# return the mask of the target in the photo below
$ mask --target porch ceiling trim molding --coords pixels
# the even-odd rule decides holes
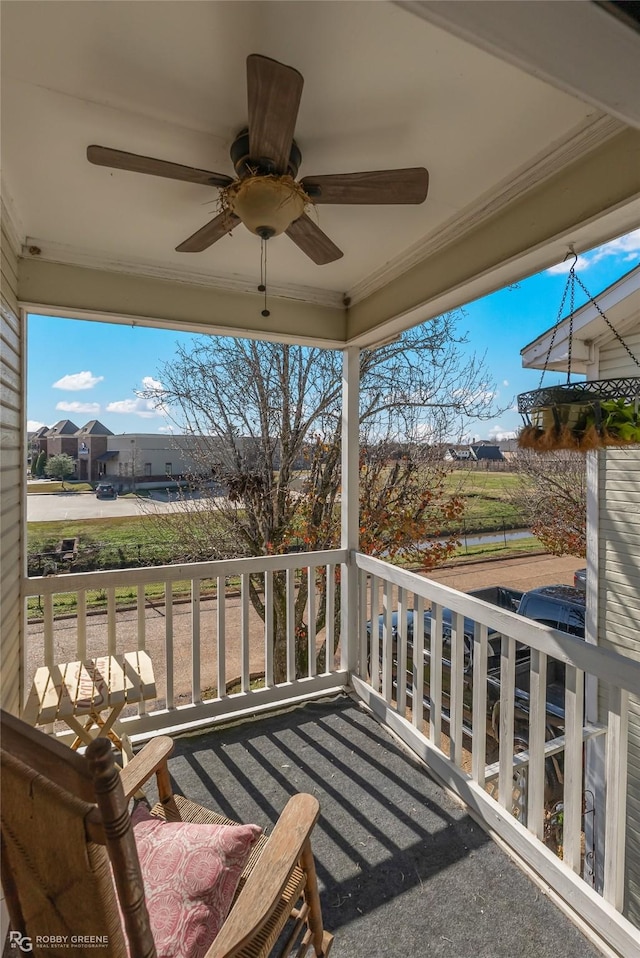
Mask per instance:
[[[153,277],[50,262],[31,257],[21,259],[19,266],[19,298],[21,306],[28,312],[133,325],[168,328],[202,334],[238,336],[336,348],[345,346],[346,313],[344,308],[327,307],[285,299],[269,302],[272,316],[263,318],[264,300],[260,293],[248,294]],[[277,313],[277,327],[272,319]]]
[[[556,0],[538,0],[479,3],[475,0],[459,0],[447,3],[430,0],[395,0],[396,5],[549,83],[595,106],[629,125],[640,129],[640,98],[636,95],[640,84],[640,34],[597,2],[563,3]]]

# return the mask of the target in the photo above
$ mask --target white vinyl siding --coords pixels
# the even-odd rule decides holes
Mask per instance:
[[[599,348],[599,374],[597,378],[640,377],[640,366],[636,364],[624,347],[617,339],[613,338]],[[633,357],[640,362],[640,316],[632,325],[631,329],[627,328],[623,337],[624,342],[629,349]]]
[[[600,644],[640,661],[640,446],[608,450],[599,456],[599,481],[600,493],[599,534],[598,635]],[[627,873],[626,915],[636,924],[640,924],[640,700],[632,696],[630,702],[628,768],[626,867]],[[607,708],[604,690],[601,697],[601,708]],[[622,366],[618,355],[617,375]]]
[[[21,505],[24,451],[23,432],[23,359],[24,339],[17,302],[18,282],[18,264],[17,255],[7,235],[3,221],[0,245],[1,261],[0,294],[0,568],[2,601],[0,611],[0,655],[2,662],[1,697],[2,707],[18,715],[21,703],[21,650],[22,616],[20,585],[24,536]]]

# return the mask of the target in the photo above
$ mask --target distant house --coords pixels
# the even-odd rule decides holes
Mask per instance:
[[[50,428],[45,434],[44,438],[46,442],[46,453],[48,458],[55,455],[66,454],[75,459],[77,450],[77,441],[75,437],[79,428],[70,420],[66,419],[60,421]]]
[[[474,463],[482,461],[489,462],[502,462],[505,458],[498,445],[481,442],[483,443],[449,446],[444,456],[445,460],[450,461],[470,462]]]

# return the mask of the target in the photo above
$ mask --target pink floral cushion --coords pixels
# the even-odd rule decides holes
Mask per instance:
[[[249,857],[252,845],[263,829],[256,825],[229,826],[180,822],[166,822],[150,815],[143,806],[138,806],[132,816],[135,837],[142,873],[151,926],[159,958],[202,958],[218,933],[229,911],[243,869]]]

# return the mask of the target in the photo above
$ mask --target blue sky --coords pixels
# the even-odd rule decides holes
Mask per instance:
[[[92,419],[98,419],[114,433],[160,433],[172,431],[169,421],[149,404],[135,395],[148,381],[158,382],[160,366],[174,356],[177,343],[188,344],[195,336],[172,331],[36,316],[31,316],[28,325],[28,381],[27,414],[29,431],[69,418],[79,427]],[[469,352],[486,353],[486,363],[497,385],[497,405],[513,407],[493,422],[479,422],[471,427],[472,436],[483,439],[504,438],[518,430],[522,422],[511,401],[517,393],[538,387],[540,371],[522,369],[519,350],[555,323],[570,263],[559,265],[465,306],[459,329],[469,333]],[[595,296],[640,262],[640,229],[580,256],[575,270],[590,293]],[[548,374],[543,383],[550,386],[557,379]],[[576,301],[577,308],[585,301],[583,293]]]

